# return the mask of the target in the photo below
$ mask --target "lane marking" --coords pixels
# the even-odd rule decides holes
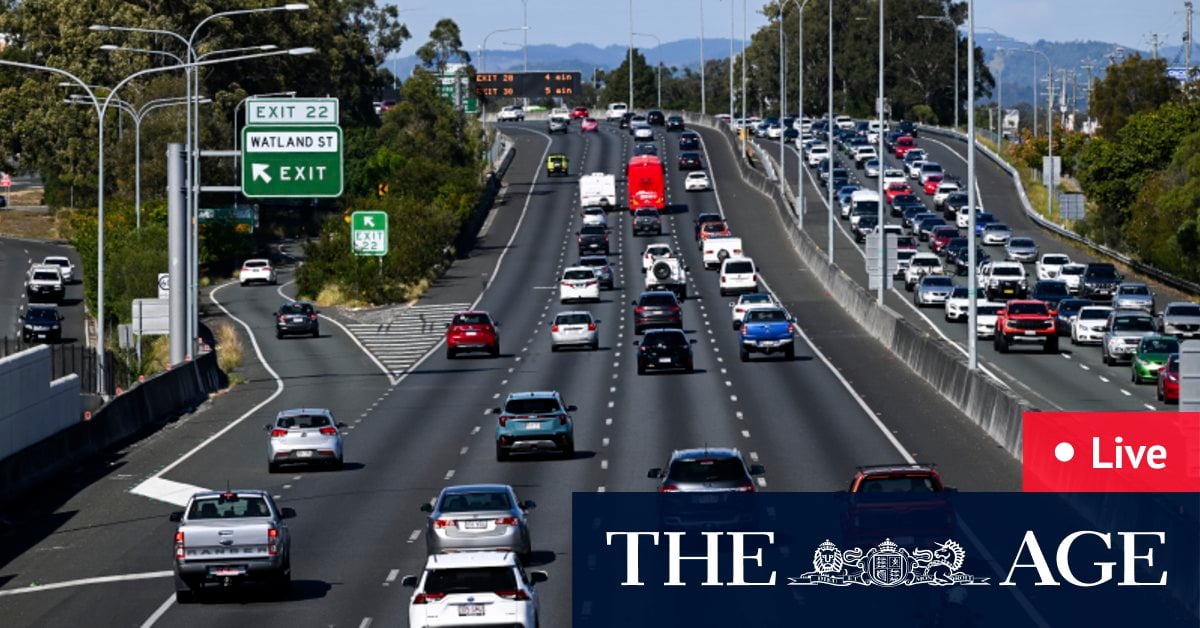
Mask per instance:
[[[87,578],[44,584],[34,584],[20,588],[8,590],[0,590],[0,597],[28,594],[74,587],[115,582],[124,582],[173,577],[175,573],[171,570],[144,572]]]
[[[416,529],[411,532],[406,542],[409,544],[414,543],[419,537],[421,533],[420,529]]]
[[[149,628],[153,626],[169,609],[176,602],[175,595],[172,594],[142,623],[140,628]]]
[[[131,493],[182,507],[186,505],[193,494],[210,490],[206,488],[165,479],[160,477],[151,477],[132,489]]]

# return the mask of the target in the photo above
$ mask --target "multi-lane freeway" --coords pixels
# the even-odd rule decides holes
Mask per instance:
[[[28,307],[29,301],[26,292],[26,274],[32,264],[40,263],[46,256],[68,256],[75,267],[75,276],[73,281],[65,285],[65,296],[59,310],[63,315],[63,343],[77,342],[81,344],[85,343],[84,332],[85,310],[83,303],[82,267],[77,253],[69,247],[63,245],[32,240],[0,237],[0,289],[0,338],[7,337],[14,343],[20,334],[19,318]]]
[[[500,321],[502,356],[448,360],[438,345],[405,372],[389,373],[340,325],[328,320],[320,338],[275,339],[271,313],[289,291],[290,270],[283,269],[280,288],[221,286],[209,298],[244,331],[248,348],[247,381],[184,420],[31,499],[20,520],[5,522],[0,562],[0,608],[6,626],[109,625],[404,626],[410,590],[400,587],[400,576],[418,572],[426,561],[421,506],[447,484],[505,482],[539,505],[531,516],[534,562],[550,573],[550,581],[540,586],[542,626],[571,625],[571,495],[574,491],[653,491],[646,469],[661,466],[676,447],[733,446],[766,468],[759,490],[836,491],[847,487],[856,465],[916,460],[936,462],[947,482],[965,490],[1017,490],[1020,474],[1017,462],[839,310],[790,249],[769,200],[737,178],[732,148],[717,133],[705,132],[703,158],[716,183],[713,192],[684,192],[676,136],[656,129],[656,142],[667,166],[668,214],[662,237],[633,237],[625,211],[609,214],[615,286],[595,304],[559,306],[556,285],[562,269],[577,260],[578,174],[602,171],[621,176],[634,144],[626,132],[604,123],[597,134],[546,136],[544,122],[502,125],[518,151],[506,177],[507,191],[478,247],[427,294],[421,305],[472,303]],[[174,526],[167,518],[181,495],[197,488],[265,488],[300,515],[292,521],[294,587],[282,602],[239,589],[186,607],[175,603],[170,550]],[[692,218],[703,211],[724,213],[772,291],[795,316],[802,335],[795,361],[739,361],[727,297],[719,296],[715,273],[703,271],[692,233]],[[683,316],[686,333],[695,340],[696,373],[637,376],[630,301],[642,290],[640,255],[647,242],[671,243],[692,270]],[[494,417],[486,414],[507,392],[556,389],[575,406],[575,458],[496,461],[493,446]],[[348,426],[344,471],[267,473],[265,424],[282,408],[327,407]],[[549,322],[557,310],[587,308],[601,321],[599,351],[550,353]],[[572,176],[548,179],[543,166],[548,153],[568,154]]]

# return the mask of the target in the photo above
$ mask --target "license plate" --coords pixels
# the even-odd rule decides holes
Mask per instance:
[[[463,529],[473,530],[486,529],[487,525],[487,521],[464,521],[459,523]]]
[[[470,336],[474,336],[478,335],[478,332],[476,331],[467,331],[465,335]]]
[[[714,496],[700,496],[695,499],[695,503],[706,504],[714,504],[719,502],[720,500],[719,496],[712,495]]]
[[[458,616],[484,616],[484,606],[477,604],[469,604],[467,605],[460,605],[458,608]]]
[[[304,318],[300,316],[296,316],[291,318],[291,322],[296,323],[302,323],[304,320]]]
[[[312,457],[313,453],[311,450],[300,450],[295,452],[296,456],[301,458],[305,458]]]
[[[673,359],[669,358],[664,358],[659,358],[658,361],[660,363],[671,363]]]
[[[542,429],[542,422],[526,422],[524,428],[524,429],[529,430],[538,430]]]
[[[1013,289],[1009,289],[1007,288],[1003,290],[1004,295],[1005,294],[1012,294],[1016,291]]]
[[[244,574],[245,572],[244,568],[238,567],[215,567],[210,570],[212,575],[217,576],[239,576]]]
[[[1027,336],[1036,336],[1037,332],[1033,330],[1027,330],[1023,333]]]

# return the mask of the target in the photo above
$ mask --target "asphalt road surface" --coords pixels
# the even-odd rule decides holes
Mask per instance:
[[[29,240],[0,237],[0,337],[8,337],[11,343],[19,337],[20,328],[18,320],[29,304],[25,286],[26,274],[31,264],[39,263],[47,256],[66,255],[75,265],[75,279],[65,286],[65,298],[59,310],[65,318],[63,322],[63,342],[68,343],[73,342],[84,343],[84,319],[82,269],[78,255],[72,248],[59,244]]]

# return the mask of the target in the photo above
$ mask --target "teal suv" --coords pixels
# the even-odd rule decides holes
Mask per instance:
[[[577,410],[576,406],[565,405],[559,393],[554,391],[511,393],[502,407],[492,408],[491,413],[499,415],[495,433],[496,458],[499,462],[508,460],[511,454],[530,454],[554,452],[567,459],[573,458],[575,449],[573,423],[570,413]]]

